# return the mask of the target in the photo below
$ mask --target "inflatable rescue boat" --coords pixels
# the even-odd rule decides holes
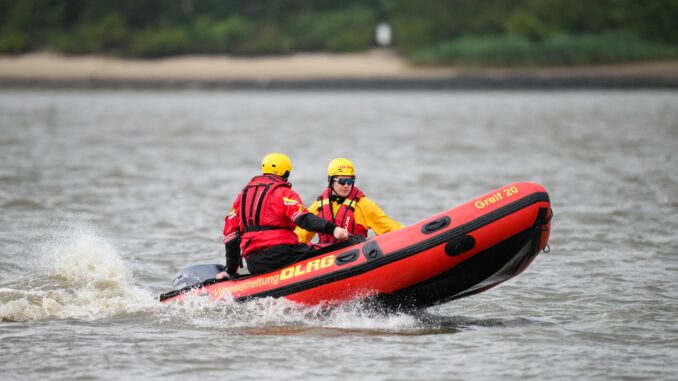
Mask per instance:
[[[370,298],[387,308],[404,309],[423,308],[485,291],[521,273],[546,246],[549,236],[552,213],[548,194],[542,185],[522,181],[499,188],[459,206],[397,231],[367,239],[361,242],[349,241],[330,246],[319,251],[316,256],[267,273],[241,276],[227,280],[216,280],[213,276],[223,268],[219,265],[196,265],[181,270],[175,278],[174,290],[160,295],[160,300],[166,302],[182,300],[188,297],[202,296],[217,300],[228,297],[238,301],[264,297],[284,298],[307,305],[336,305],[359,298]]]

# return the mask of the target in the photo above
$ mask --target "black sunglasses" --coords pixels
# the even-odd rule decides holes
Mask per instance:
[[[354,185],[355,181],[355,179],[353,178],[335,178],[334,181],[335,182],[343,186],[344,185]]]

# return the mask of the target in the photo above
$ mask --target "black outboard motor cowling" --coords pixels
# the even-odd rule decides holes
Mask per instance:
[[[175,276],[173,284],[173,290],[178,290],[186,287],[197,286],[201,284],[206,280],[210,279],[214,279],[217,273],[224,271],[224,266],[217,264],[200,264],[187,267],[180,270]]]

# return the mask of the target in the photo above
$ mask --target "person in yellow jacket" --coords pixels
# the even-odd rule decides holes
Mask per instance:
[[[312,205],[307,209],[312,213],[328,221],[346,229],[353,235],[366,237],[370,228],[378,235],[401,229],[402,225],[388,216],[375,202],[368,198],[355,186],[356,172],[353,163],[345,158],[336,158],[329,163],[328,170],[328,186]],[[317,233],[297,227],[296,231],[300,242],[309,243]],[[317,246],[325,246],[335,242],[335,238],[330,234],[318,233],[319,241]]]

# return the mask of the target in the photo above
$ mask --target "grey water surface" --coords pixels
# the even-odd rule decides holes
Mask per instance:
[[[678,372],[678,93],[672,91],[378,92],[76,91],[0,90],[0,369],[3,379],[50,380],[200,380],[204,379],[439,380],[671,380]],[[273,150],[287,153],[293,161],[293,186],[309,205],[324,187],[326,164],[337,155],[352,158],[358,169],[358,186],[396,220],[408,225],[514,181],[535,181],[548,188],[554,212],[549,254],[542,253],[522,275],[484,293],[428,309],[422,314],[384,314],[358,302],[328,312],[269,298],[246,303],[193,301],[182,304],[160,304],[156,296],[170,288],[173,274],[186,264],[222,262],[221,225],[234,196],[258,169],[261,158]]]

